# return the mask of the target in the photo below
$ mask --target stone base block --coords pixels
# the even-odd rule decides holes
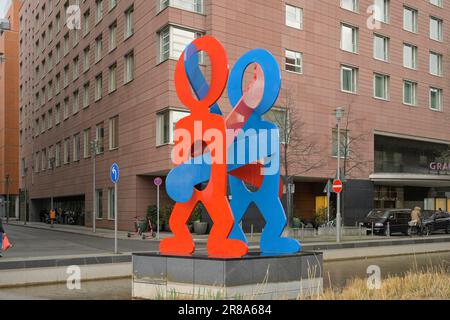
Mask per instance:
[[[206,255],[197,254],[185,257],[179,256],[162,255],[155,253],[142,253],[133,255],[133,298],[140,299],[251,299],[259,300],[278,299],[295,299],[322,293],[323,287],[323,254],[316,252],[304,252],[294,255],[268,256],[257,253],[252,253],[240,259],[231,259],[211,258]]]

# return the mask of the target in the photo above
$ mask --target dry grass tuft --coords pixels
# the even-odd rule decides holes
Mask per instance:
[[[450,299],[450,274],[445,267],[431,268],[423,271],[413,270],[406,272],[402,277],[389,277],[382,281],[380,289],[370,290],[367,284],[367,280],[361,279],[351,280],[348,284],[342,291],[338,292],[328,289],[324,293],[308,298],[315,300],[424,300],[428,299],[439,300],[446,300]]]

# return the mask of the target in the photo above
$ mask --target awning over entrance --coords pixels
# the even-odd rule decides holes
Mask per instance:
[[[446,175],[417,174],[397,173],[373,173],[369,178],[377,185],[404,186],[431,187],[450,187],[450,176]]]

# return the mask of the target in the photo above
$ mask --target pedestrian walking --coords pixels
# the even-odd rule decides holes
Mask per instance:
[[[50,212],[49,216],[50,214],[51,228],[55,227],[54,226],[54,223],[56,219],[56,211],[53,209],[52,208]]]
[[[417,229],[419,232],[419,234],[422,234],[422,215],[421,208],[419,207],[415,207],[413,211],[412,209],[411,216],[411,221],[416,223]]]

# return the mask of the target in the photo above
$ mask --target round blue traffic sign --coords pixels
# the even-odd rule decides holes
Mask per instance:
[[[120,172],[119,167],[115,162],[111,167],[110,172],[111,181],[115,184],[119,181]]]

